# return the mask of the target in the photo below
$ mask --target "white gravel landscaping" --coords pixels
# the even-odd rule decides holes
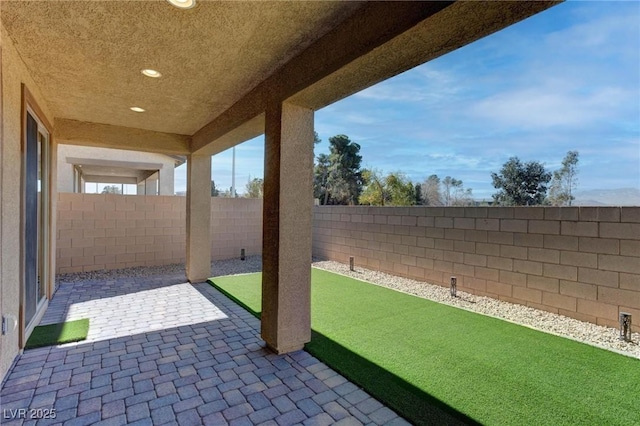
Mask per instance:
[[[634,331],[631,343],[619,340],[619,330],[590,323],[524,306],[466,293],[458,290],[457,297],[451,297],[449,288],[392,275],[355,266],[355,271],[350,271],[348,265],[333,261],[313,261],[313,267],[337,273],[392,289],[482,314],[492,316],[525,326],[617,352],[640,359],[640,333]],[[57,277],[58,282],[72,282],[89,279],[109,279],[139,276],[167,275],[184,276],[184,264],[173,264],[161,266],[129,268],[120,270],[102,271],[61,275]],[[252,256],[243,261],[236,259],[212,262],[212,276],[221,276],[261,271],[261,256]],[[640,325],[631,325],[633,329],[640,329]],[[634,318],[636,324],[639,320]]]

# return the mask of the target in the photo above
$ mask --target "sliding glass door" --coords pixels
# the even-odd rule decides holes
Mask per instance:
[[[25,296],[25,321],[28,328],[44,302],[46,297],[46,279],[48,275],[47,248],[48,223],[49,213],[48,209],[49,203],[48,195],[49,179],[49,133],[32,112],[28,109],[26,120],[25,166],[25,192],[24,196],[25,218],[24,236],[25,248],[24,292]]]

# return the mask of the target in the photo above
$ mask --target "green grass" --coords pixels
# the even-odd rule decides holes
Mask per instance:
[[[27,342],[25,349],[29,349],[66,343],[81,341],[86,339],[89,327],[89,319],[78,320],[62,323],[40,326],[35,327]]]
[[[572,424],[589,425],[640,424],[640,361],[573,341],[496,319],[447,306],[316,269],[312,272],[312,340],[306,349],[415,424],[480,423],[494,425],[549,425]],[[261,273],[248,275],[211,278],[213,284],[253,313],[259,315],[261,300]]]

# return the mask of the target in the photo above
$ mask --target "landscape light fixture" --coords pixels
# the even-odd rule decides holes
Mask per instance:
[[[245,259],[245,250],[243,247],[241,250],[241,260],[244,261]]]
[[[457,297],[457,279],[455,276],[451,276],[450,287],[450,293],[452,297]]]
[[[196,4],[196,0],[167,0],[170,4],[178,8],[183,9],[188,9],[193,8]]]
[[[350,267],[350,271],[354,271],[354,257],[352,256],[350,256],[349,261]]]
[[[631,341],[631,323],[632,315],[628,313],[624,312],[619,313],[620,334],[619,339],[626,341]]]

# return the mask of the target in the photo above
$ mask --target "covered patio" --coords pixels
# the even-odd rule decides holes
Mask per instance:
[[[287,425],[302,424],[309,425],[408,424],[389,409],[305,351],[296,351],[286,355],[277,355],[268,350],[259,336],[259,321],[207,283],[187,284],[183,273],[148,277],[125,277],[107,281],[101,278],[62,283],[42,320],[42,324],[90,318],[90,330],[86,341],[59,346],[27,350],[20,358],[0,391],[4,416],[2,423],[7,425],[34,424],[39,410],[56,412],[54,418],[38,420],[38,424],[108,424],[255,425],[260,424]],[[25,416],[11,415],[21,409],[27,409]]]
[[[213,303],[225,317],[198,324],[163,324],[164,319],[149,314],[148,325],[159,329],[131,329],[126,336],[113,336],[115,319],[100,330],[102,340],[70,347],[30,351],[21,356],[5,384],[15,407],[60,404],[63,394],[78,385],[77,397],[66,394],[68,404],[79,403],[77,410],[122,391],[137,394],[101,408],[129,417],[128,407],[136,405],[136,395],[159,391],[152,379],[169,374],[172,388],[192,385],[181,398],[203,386],[230,392],[223,377],[238,385],[244,364],[232,365],[234,355],[247,362],[254,356],[256,370],[269,371],[247,386],[263,388],[273,399],[299,391],[284,384],[291,373],[316,397],[340,388],[346,398],[351,388],[299,349],[310,340],[310,277],[313,205],[312,191],[314,111],[356,92],[549,8],[557,2],[414,2],[197,2],[192,9],[180,9],[163,0],[151,1],[1,2],[1,101],[2,114],[1,187],[1,298],[3,333],[0,339],[0,377],[6,376],[35,326],[55,311],[56,213],[57,143],[142,151],[187,156],[186,245],[186,280],[181,288]],[[201,282],[211,276],[211,156],[263,133],[265,137],[262,310],[259,335],[266,347],[258,344],[258,324]],[[152,289],[134,281],[102,290],[116,294],[106,302]],[[332,407],[341,412],[359,402],[343,407],[325,399],[321,409],[333,419]],[[152,370],[135,372],[141,384],[136,385],[116,372],[148,368]],[[175,410],[170,415],[177,415],[207,417],[193,407]],[[85,364],[102,366],[77,379],[73,371]],[[161,364],[163,344],[171,361]],[[152,303],[163,300],[161,293],[153,293]],[[232,402],[249,397],[240,391]],[[378,411],[369,408],[360,412],[366,416]],[[83,293],[74,286],[70,298]],[[142,418],[153,416],[148,405]],[[131,305],[140,318],[142,307]],[[231,407],[214,412],[223,416]],[[299,404],[296,410],[310,418]]]

